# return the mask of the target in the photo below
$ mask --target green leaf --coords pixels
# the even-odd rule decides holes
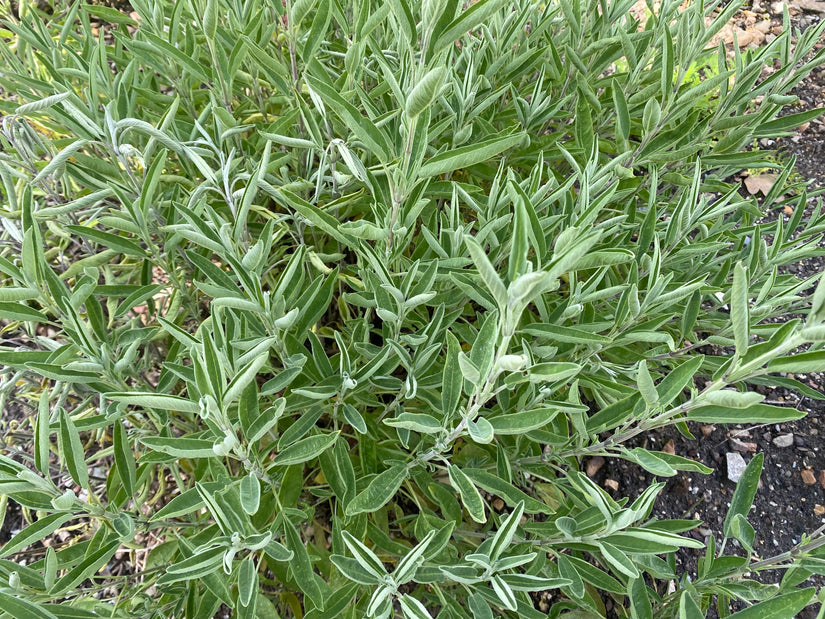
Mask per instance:
[[[456,40],[478,27],[486,21],[507,3],[503,0],[480,0],[464,11],[449,24],[439,35],[433,44],[428,56],[432,57],[450,45]]]
[[[652,474],[666,477],[670,477],[676,475],[676,471],[664,460],[658,457],[658,455],[639,447],[636,447],[627,453],[632,456],[635,461]]]
[[[407,479],[409,472],[407,465],[400,463],[393,466],[374,477],[366,488],[354,497],[352,501],[346,507],[346,516],[353,516],[361,513],[377,511],[393,498],[403,482]]]
[[[406,100],[405,111],[409,118],[415,118],[431,105],[438,95],[448,71],[445,67],[437,67],[429,72],[420,79],[408,96]]]
[[[272,461],[272,466],[286,466],[303,463],[314,459],[333,445],[341,432],[334,432],[327,434],[322,434],[308,437],[300,440],[290,445],[280,452]]]
[[[518,504],[523,503],[525,512],[550,514],[555,513],[553,509],[535,498],[525,493],[507,481],[482,469],[464,468],[463,471],[473,483],[487,492],[500,498],[510,507],[515,508]]]
[[[287,546],[295,555],[290,563],[290,569],[300,589],[312,600],[313,604],[320,609],[324,609],[324,592],[313,569],[312,564],[306,546],[302,540],[295,526],[289,519],[283,517],[286,538]]]
[[[706,615],[701,610],[699,606],[692,596],[688,591],[683,591],[680,597],[679,610],[679,619],[705,619]]]
[[[480,417],[475,420],[468,421],[467,426],[468,433],[474,442],[481,444],[490,444],[494,438],[494,431],[492,426],[489,421],[482,417]]]
[[[507,305],[508,296],[506,287],[493,266],[482,248],[470,235],[464,237],[465,242],[475,265],[483,282],[491,293],[502,313]]]
[[[89,491],[89,481],[88,470],[85,459],[85,452],[82,445],[78,431],[71,417],[64,409],[60,409],[59,424],[60,424],[59,433],[60,442],[59,443],[62,456],[72,478],[78,485]]]
[[[825,366],[825,351],[819,350],[820,351],[804,352],[784,357],[780,357],[769,362],[767,369],[772,372],[797,373],[801,373],[820,372]]]
[[[334,554],[329,557],[331,561],[345,577],[359,584],[370,586],[379,585],[383,583],[383,577],[376,576],[364,568],[358,560],[341,555]]]
[[[519,608],[513,591],[507,583],[498,575],[493,575],[490,582],[498,598],[501,602],[503,606],[509,610],[515,611]]]
[[[617,80],[614,80],[611,88],[616,114],[616,118],[617,136],[626,141],[630,135],[630,118],[627,103],[624,92]]]
[[[757,603],[745,609],[729,615],[729,619],[785,619],[797,616],[799,612],[807,606],[816,592],[816,587],[801,589]]]
[[[89,239],[109,249],[112,249],[123,254],[144,257],[146,252],[140,246],[133,242],[118,235],[83,226],[75,226],[69,225],[66,229],[81,237]]]
[[[0,558],[6,557],[23,549],[35,542],[49,537],[65,523],[72,518],[71,514],[58,513],[43,517],[16,534],[0,549]]]
[[[552,407],[529,410],[518,413],[505,414],[490,418],[489,421],[493,428],[495,435],[521,435],[532,430],[540,428],[551,422],[559,413],[561,409]]]
[[[631,608],[631,616],[635,619],[653,619],[653,611],[645,583],[643,577],[629,579],[627,590]]]
[[[460,351],[460,344],[454,335],[448,330],[446,334],[447,352],[442,377],[442,412],[445,419],[450,419],[455,412],[462,394],[463,377],[458,363],[458,359]]]
[[[582,597],[585,592],[585,586],[581,577],[570,559],[565,554],[559,554],[556,558],[560,577],[570,580],[571,585],[568,585],[572,594],[577,597]]]
[[[390,158],[391,149],[385,133],[374,124],[372,120],[362,115],[358,109],[347,101],[329,84],[311,75],[306,75],[305,78],[307,83],[321,98],[344,122],[352,133],[371,151],[376,154],[379,160],[386,161]]]
[[[747,274],[741,262],[737,262],[735,266],[732,286],[731,290],[730,313],[737,353],[742,357],[747,353],[749,344],[749,310]]]
[[[639,578],[639,573],[636,567],[626,554],[614,546],[606,542],[598,541],[597,543],[602,554],[607,563],[616,571],[630,578]]]
[[[473,619],[494,619],[493,611],[483,596],[478,593],[470,593],[468,600],[468,607],[473,615]]]
[[[303,199],[292,192],[284,188],[278,188],[278,194],[283,197],[284,202],[296,211],[302,216],[334,239],[346,246],[352,245],[355,240],[343,233],[339,221],[324,211]]]
[[[764,457],[764,453],[759,453],[750,460],[738,482],[725,519],[723,527],[723,532],[726,538],[731,536],[731,525],[733,520],[737,515],[741,515],[746,518],[751,507],[758,488]]]
[[[744,408],[730,408],[719,406],[702,406],[688,412],[687,420],[705,423],[733,424],[744,423],[781,423],[802,418],[807,413],[788,407],[780,407],[763,404],[758,404]]]
[[[458,466],[448,465],[448,473],[451,484],[459,493],[462,501],[472,519],[479,523],[483,523],[487,521],[483,500],[478,490],[470,479]]]
[[[200,509],[203,505],[203,501],[199,493],[196,488],[191,488],[174,497],[164,506],[150,517],[150,522],[161,521],[169,518],[173,518],[188,514]]]
[[[419,170],[419,177],[423,178],[447,174],[456,170],[463,169],[486,161],[506,150],[520,143],[524,139],[524,134],[520,133],[512,135],[502,136],[479,142],[469,146],[465,146],[438,154],[425,161]]]
[[[492,544],[489,552],[489,556],[492,561],[496,561],[509,546],[514,536],[524,510],[524,503],[520,502],[501,525],[493,538]]]
[[[261,492],[260,483],[254,472],[251,472],[241,479],[240,488],[240,502],[245,513],[249,515],[253,515],[257,512],[260,505]]]
[[[152,450],[164,453],[180,458],[202,458],[215,457],[215,453],[213,449],[214,440],[210,440],[180,437],[155,437],[149,436],[140,438],[139,441]]]
[[[204,550],[200,550],[188,558],[173,564],[166,568],[166,573],[158,580],[159,584],[169,584],[181,581],[199,579],[217,570],[221,566],[226,547],[217,546]]]
[[[381,560],[364,544],[347,531],[345,529],[342,533],[343,541],[352,554],[355,559],[362,568],[373,577],[382,581],[387,574],[387,572]]]
[[[98,549],[85,555],[84,559],[72,568],[53,585],[49,592],[54,598],[60,597],[69,590],[75,587],[80,583],[96,573],[111,560],[120,545],[120,540],[114,540],[101,545]]]
[[[128,496],[132,497],[135,491],[136,475],[135,460],[133,452],[128,443],[126,432],[122,421],[117,420],[113,422],[113,439],[114,457],[120,479]]]
[[[533,324],[519,330],[527,334],[547,338],[551,340],[563,343],[582,344],[606,344],[612,342],[612,338],[585,331],[581,329],[569,327],[564,327],[552,324]]]
[[[115,402],[120,402],[129,405],[181,412],[196,413],[200,412],[200,404],[180,397],[153,393],[151,392],[126,392],[122,393],[114,392],[103,394],[103,397]]]
[[[410,413],[404,412],[394,418],[384,420],[383,423],[390,426],[409,430],[427,434],[435,434],[443,431],[444,429],[439,421],[434,417],[430,415],[421,413]]]
[[[30,300],[39,298],[41,294],[38,290],[31,288],[8,286],[0,287],[0,302],[12,303],[11,302]]]
[[[59,619],[56,615],[40,605],[25,599],[16,597],[0,592],[0,607],[6,613],[15,619]]]
[[[405,619],[432,619],[432,617],[421,602],[408,594],[403,594],[398,600],[400,606],[404,615]]]
[[[249,606],[258,589],[258,572],[254,560],[251,555],[241,562],[238,573],[238,598],[242,606],[247,607]]]
[[[305,62],[309,62],[315,56],[318,49],[322,43],[329,26],[331,13],[330,7],[330,3],[324,2],[320,2],[317,6],[317,10],[312,22],[309,33],[303,47],[302,56]]]
[[[48,318],[45,314],[26,305],[21,303],[10,303],[0,302],[0,316],[7,320],[12,321],[19,320],[17,321],[47,322]]]
[[[229,384],[223,396],[222,404],[225,409],[232,403],[240,397],[243,391],[255,378],[260,370],[269,361],[269,352],[265,351],[260,354],[239,371]]]

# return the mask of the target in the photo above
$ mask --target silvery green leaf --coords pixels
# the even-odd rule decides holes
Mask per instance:
[[[239,600],[242,606],[247,607],[250,605],[253,595],[257,594],[258,586],[258,571],[252,556],[248,556],[241,564],[238,573]]]
[[[567,379],[577,374],[582,370],[579,364],[568,362],[544,362],[535,364],[528,369],[528,378],[531,383],[542,382],[555,382]]]
[[[409,472],[406,464],[395,464],[372,479],[369,485],[358,494],[354,498],[346,507],[347,516],[353,516],[361,513],[374,511],[380,508],[393,498],[403,482],[407,479]]]
[[[502,603],[503,606],[509,610],[516,611],[518,607],[514,592],[508,584],[498,574],[491,577],[490,583],[498,598]]]
[[[418,600],[412,597],[408,594],[405,594],[397,599],[403,612],[405,619],[433,619],[424,605]]]
[[[514,591],[541,591],[568,586],[572,584],[570,579],[566,578],[549,578],[528,574],[502,574],[498,577]]]
[[[240,499],[244,512],[249,515],[254,515],[259,509],[261,493],[260,488],[260,483],[256,475],[252,472],[241,479],[240,486]]]
[[[709,404],[734,409],[744,409],[764,401],[764,396],[755,392],[743,392],[727,389],[718,391],[710,392],[704,396],[703,400]]]
[[[507,301],[507,290],[504,284],[482,248],[471,236],[465,236],[464,240],[481,278],[485,285],[491,293],[502,311],[506,307]]]
[[[415,118],[428,107],[430,106],[437,97],[442,86],[447,73],[447,69],[443,67],[438,67],[429,71],[421,78],[407,97],[405,108],[406,115],[410,118]]]
[[[480,371],[467,356],[464,352],[459,350],[457,358],[459,368],[462,377],[474,385],[479,386],[481,380]]]
[[[614,570],[631,578],[638,578],[639,574],[638,570],[634,564],[625,553],[609,543],[603,542],[598,542],[599,548],[605,560]]]
[[[439,565],[439,569],[450,579],[456,582],[469,585],[477,583],[481,581],[479,577],[479,572],[476,568],[469,566],[455,565],[453,566]]]
[[[417,432],[428,434],[436,434],[442,432],[443,428],[440,422],[434,417],[430,415],[421,413],[410,413],[404,412],[394,418],[385,419],[383,423],[392,427],[403,428]]]
[[[733,327],[733,333],[737,351],[740,356],[744,356],[748,350],[750,325],[748,291],[748,281],[746,272],[740,261],[734,266],[734,273],[730,296],[731,302],[731,320]]]
[[[492,561],[496,561],[509,546],[514,536],[524,510],[524,503],[520,502],[513,510],[501,525],[493,538],[492,544],[489,551]]]
[[[724,523],[723,532],[726,537],[732,536],[732,520],[738,516],[746,517],[751,507],[758,488],[759,480],[761,475],[764,458],[764,454],[760,453],[753,457],[746,467],[740,478],[733,495]]]
[[[492,442],[494,438],[494,428],[488,420],[482,417],[480,417],[475,420],[468,421],[467,428],[470,436],[476,443],[483,444],[488,444]]]
[[[331,561],[345,577],[357,583],[369,586],[379,585],[383,583],[383,578],[375,575],[363,567],[358,560],[346,556],[333,554],[329,557]]]
[[[478,490],[470,479],[459,467],[450,465],[447,469],[451,485],[459,492],[462,502],[473,520],[480,523],[486,522],[486,517],[483,499]]]
[[[403,584],[413,577],[417,568],[423,562],[427,548],[435,536],[436,530],[430,530],[420,542],[408,553],[402,558],[393,574],[393,579],[399,584]]]
[[[478,593],[471,593],[468,599],[468,606],[473,616],[473,619],[494,619],[493,611],[483,596]]]
[[[506,556],[495,561],[494,565],[496,570],[500,572],[516,568],[532,561],[538,556],[535,552],[518,555]]]
[[[419,177],[430,177],[448,173],[483,162],[520,143],[524,138],[524,134],[515,134],[490,139],[475,144],[446,151],[425,160],[419,170]]]
[[[104,394],[104,397],[115,402],[120,402],[128,405],[139,406],[158,409],[192,413],[198,413],[200,409],[199,403],[179,397],[148,392],[131,392],[123,393],[111,392]]]
[[[643,398],[649,407],[655,407],[658,403],[659,396],[652,378],[648,370],[646,362],[643,360],[639,362],[637,370],[637,384],[640,392]]]

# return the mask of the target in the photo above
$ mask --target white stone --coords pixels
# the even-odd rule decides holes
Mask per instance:
[[[772,440],[773,445],[777,447],[784,448],[791,447],[794,442],[794,436],[791,432],[787,434],[779,435]]]
[[[746,462],[740,453],[733,452],[726,453],[728,479],[734,482],[738,482],[746,467]]]

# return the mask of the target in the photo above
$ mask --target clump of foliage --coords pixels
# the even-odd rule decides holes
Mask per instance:
[[[801,583],[822,568],[821,537],[806,538],[790,553],[758,560],[747,518],[763,461],[753,457],[733,497],[721,540],[711,539],[691,579],[677,567],[677,551],[704,547],[686,533],[698,520],[656,520],[650,515],[662,482],[635,497],[613,497],[578,470],[584,455],[626,459],[664,479],[681,471],[710,472],[694,460],[634,446],[633,438],[672,424],[691,437],[691,422],[770,423],[798,418],[800,411],[763,404],[750,385],[779,383],[818,398],[820,394],[785,374],[819,370],[825,358],[825,285],[783,273],[780,267],[817,254],[825,224],[819,207],[804,217],[808,194],[786,166],[762,203],[741,196],[733,175],[746,168],[777,167],[769,154],[742,149],[756,138],[783,135],[819,111],[779,117],[794,85],[823,60],[823,52],[805,61],[824,28],[784,34],[758,50],[728,52],[709,44],[738,6],[663,0],[642,27],[628,12],[634,0],[481,1],[131,0],[137,17],[103,6],[70,2],[48,14],[21,0],[15,14],[3,9],[0,287],[2,400],[25,406],[0,458],[0,493],[23,508],[27,526],[0,550],[0,611],[14,617],[211,617],[224,605],[240,617],[548,617],[584,618],[605,616],[608,598],[618,616],[699,618],[713,606],[726,615],[733,600],[750,606],[734,617],[792,616],[815,598]],[[761,584],[753,576],[766,567],[790,568],[780,586]],[[763,225],[762,215],[789,204],[794,216]],[[717,66],[694,79],[710,51]]]

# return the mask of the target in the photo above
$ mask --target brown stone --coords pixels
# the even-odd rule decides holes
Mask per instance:
[[[702,425],[700,428],[701,432],[703,436],[707,437],[711,435],[715,429],[715,425]]]
[[[815,515],[820,516],[824,515],[825,513],[825,506],[823,506],[818,504],[816,505],[815,505],[813,510]]]
[[[738,452],[745,453],[749,452],[751,453],[755,453],[757,449],[757,445],[752,442],[742,441],[735,438],[731,438],[730,441],[733,449]]]
[[[817,481],[815,475],[813,471],[809,469],[804,469],[806,470],[801,471],[801,477],[803,482],[807,485],[813,485]]]
[[[615,480],[611,479],[606,479],[604,483],[605,487],[610,490],[615,491],[613,492],[618,491],[619,487],[619,482]]]
[[[601,468],[605,463],[605,459],[601,456],[594,456],[588,460],[586,467],[586,475],[592,478]]]
[[[492,506],[496,512],[500,512],[504,507],[504,502],[501,498],[497,498],[493,501]]]
[[[819,476],[818,479],[821,486],[825,489],[825,470],[820,470]]]
[[[664,446],[662,450],[663,452],[672,455],[676,454],[675,453],[675,444],[672,438],[671,440],[670,438]]]

